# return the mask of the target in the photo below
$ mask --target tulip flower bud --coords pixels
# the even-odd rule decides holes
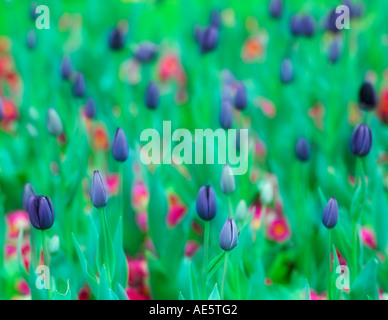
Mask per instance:
[[[210,17],[210,25],[215,28],[220,28],[221,24],[221,17],[219,11],[215,10],[213,10]]]
[[[274,18],[280,18],[283,12],[283,5],[282,0],[271,0],[269,9],[270,15]]]
[[[124,34],[122,31],[119,27],[116,27],[110,32],[109,37],[109,44],[112,50],[119,50],[124,46],[125,38]]]
[[[85,95],[86,87],[84,76],[81,72],[77,73],[73,87],[73,94],[77,97],[82,97]]]
[[[235,182],[234,175],[233,175],[231,167],[227,164],[223,167],[221,178],[221,188],[224,193],[227,194],[233,193],[235,190]]]
[[[156,53],[156,49],[154,44],[150,43],[144,43],[138,47],[134,55],[136,60],[143,63],[148,62],[154,59]]]
[[[231,218],[227,218],[227,219],[221,231],[219,241],[220,247],[225,251],[229,251],[233,249],[237,245],[238,241],[238,232],[237,227],[235,221]]]
[[[105,207],[107,205],[108,199],[108,194],[106,186],[104,181],[99,171],[95,170],[93,176],[90,191],[90,195],[91,201],[94,207],[99,208]]]
[[[329,14],[326,20],[326,30],[331,32],[333,33],[337,33],[341,30],[337,28],[336,23],[337,19],[340,17],[341,13],[336,13],[336,9],[332,9]]]
[[[314,22],[313,18],[309,15],[305,15],[300,18],[301,33],[305,36],[307,37],[311,37],[314,35],[315,29]]]
[[[290,27],[291,33],[295,36],[301,35],[302,34],[302,30],[301,17],[297,15],[294,15],[291,19],[290,23]]]
[[[202,54],[204,54],[213,50],[216,46],[218,42],[218,29],[212,26],[211,26],[204,29],[206,30],[199,31],[198,37]]]
[[[361,17],[363,9],[362,5],[360,4],[356,4],[352,2],[349,0],[344,0],[343,3],[343,5],[346,5],[349,9],[350,18],[353,19],[353,18],[357,18]]]
[[[281,66],[281,72],[280,74],[281,80],[284,84],[289,83],[293,80],[293,67],[292,63],[290,59],[284,59]]]
[[[23,193],[23,198],[22,203],[23,201],[23,206],[24,210],[28,212],[28,209],[29,199],[36,194],[35,191],[30,183],[26,183],[24,186]]]
[[[198,216],[202,219],[206,221],[210,221],[211,220],[215,217],[216,213],[216,201],[215,194],[211,186],[210,185],[206,185],[201,187],[198,193],[196,201],[196,209]]]
[[[38,15],[36,12],[36,10],[37,6],[38,6],[36,2],[32,2],[30,6],[30,16],[31,20],[34,20],[32,21],[36,20],[36,19]]]
[[[295,150],[296,156],[299,160],[304,162],[305,161],[309,160],[310,156],[310,148],[308,143],[305,138],[302,137],[298,139]]]
[[[51,108],[49,108],[47,112],[46,125],[49,132],[51,134],[55,136],[61,135],[63,132],[63,127],[62,122],[58,114],[55,109]]]
[[[326,228],[330,229],[334,227],[337,223],[338,217],[338,205],[336,200],[333,196],[328,202],[324,210],[322,217],[322,221]]]
[[[123,162],[127,160],[128,156],[129,149],[128,148],[128,144],[126,136],[124,132],[121,128],[117,128],[112,145],[112,153],[115,160],[119,162]]]
[[[231,128],[233,123],[233,111],[231,103],[227,100],[222,103],[220,118],[220,121],[221,127],[227,130]]]
[[[62,61],[61,66],[61,74],[63,79],[70,79],[70,78],[72,74],[72,67],[71,62],[69,57],[65,56]]]
[[[96,113],[96,106],[94,100],[91,98],[89,98],[86,103],[85,106],[85,112],[86,116],[90,119],[93,119],[95,117]]]
[[[360,124],[358,125],[357,125],[353,132],[350,145],[352,153],[357,156],[362,157],[368,155],[371,149],[372,145],[372,133],[368,125],[366,124]]]
[[[362,85],[359,92],[359,105],[361,109],[369,111],[374,109],[377,105],[377,95],[375,90],[373,86],[370,82],[366,81]]]
[[[236,213],[235,216],[237,221],[242,221],[246,218],[248,211],[247,205],[245,201],[246,200],[240,200],[238,204],[236,209]]]
[[[247,105],[247,96],[245,87],[242,81],[237,84],[236,94],[235,95],[234,102],[236,109],[241,110],[245,110]]]
[[[340,43],[338,39],[335,39],[331,45],[330,47],[329,54],[329,58],[330,62],[334,63],[337,62],[338,59],[340,54]]]
[[[51,228],[54,222],[55,217],[54,210],[52,203],[50,198],[42,195],[38,195],[30,197],[28,207],[28,211],[29,219],[32,225],[36,229],[41,230],[45,230]]]
[[[146,90],[145,99],[145,103],[148,108],[152,110],[156,109],[159,103],[159,91],[157,86],[155,82],[150,82]]]
[[[34,49],[36,44],[36,35],[34,30],[29,30],[28,34],[27,35],[27,45],[29,49]]]

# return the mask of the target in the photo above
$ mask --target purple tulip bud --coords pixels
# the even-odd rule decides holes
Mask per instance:
[[[103,179],[99,171],[95,170],[93,176],[90,191],[90,195],[91,201],[94,207],[99,208],[105,207],[107,205],[108,199],[108,195],[107,188]]]
[[[29,199],[36,194],[34,189],[30,183],[26,183],[24,186],[23,193],[23,199],[22,201],[24,210],[28,212]]]
[[[212,26],[211,26],[204,29],[206,30],[201,31],[198,37],[202,54],[204,54],[213,50],[216,46],[218,42],[218,29]]]
[[[27,45],[29,49],[34,49],[36,44],[36,34],[34,30],[29,30],[28,34],[27,35]]]
[[[330,229],[334,227],[337,223],[338,219],[338,205],[336,200],[333,196],[328,202],[324,210],[322,217],[322,221],[326,228]]]
[[[129,151],[128,146],[128,144],[126,136],[124,132],[121,128],[117,128],[112,145],[112,153],[115,160],[119,162],[123,162],[127,160]]]
[[[374,109],[377,105],[377,95],[375,90],[373,86],[370,82],[366,81],[362,84],[362,85],[359,91],[359,105],[361,109],[369,111]]]
[[[210,185],[206,185],[206,186],[201,187],[198,193],[196,201],[196,209],[197,213],[202,220],[208,221],[212,220],[216,215],[216,201],[215,194],[211,186]]]
[[[283,4],[282,0],[271,0],[269,9],[270,15],[274,18],[280,18],[283,12]]]
[[[231,218],[227,218],[227,219],[221,231],[219,241],[220,247],[225,251],[229,251],[236,247],[236,246],[238,242],[238,232],[237,227],[235,221]]]
[[[65,56],[62,61],[61,66],[61,74],[63,79],[68,79],[71,77],[72,73],[72,67],[70,59],[68,56]]]
[[[310,148],[308,143],[305,138],[302,137],[298,139],[295,150],[296,157],[301,161],[304,162],[310,159]]]
[[[83,74],[79,72],[76,76],[75,81],[73,85],[73,94],[77,97],[82,97],[85,95],[86,87],[84,76]]]
[[[284,59],[281,66],[281,70],[280,75],[281,81],[285,84],[292,82],[293,78],[293,67],[292,63],[290,59]]]
[[[148,108],[153,110],[156,109],[159,103],[159,90],[155,82],[150,82],[148,86],[147,87],[145,97],[145,103]]]
[[[302,28],[301,17],[297,15],[294,15],[291,19],[290,23],[290,27],[291,33],[295,36],[297,36],[302,34]]]
[[[352,134],[350,146],[353,154],[360,157],[363,157],[369,154],[370,151],[372,146],[372,133],[368,125],[366,124],[360,124],[358,125],[357,125]]]
[[[351,20],[353,18],[357,18],[361,17],[363,9],[362,4],[356,4],[352,2],[349,0],[344,0],[343,3],[345,5],[349,8],[349,12]]]
[[[30,16],[31,20],[36,20],[37,16],[38,16],[36,12],[37,4],[36,2],[32,2],[30,6]]]
[[[210,25],[215,28],[220,28],[221,24],[221,17],[219,11],[215,10],[214,9],[211,13],[210,20]]]
[[[61,135],[63,132],[63,127],[62,122],[58,114],[55,109],[51,108],[49,108],[47,112],[46,123],[47,129],[49,132],[50,133],[55,136]]]
[[[335,39],[331,45],[330,47],[329,54],[329,58],[330,62],[334,63],[337,62],[338,59],[340,55],[340,43],[338,39]]]
[[[304,36],[308,37],[312,37],[314,35],[315,29],[314,22],[313,18],[309,15],[304,15],[303,17],[302,15],[300,22],[301,28],[301,32]]]
[[[334,32],[332,33],[337,33],[341,30],[337,28],[336,24],[337,18],[339,18],[341,14],[336,12],[336,9],[332,9],[329,14],[326,20],[326,24],[325,26],[327,31]]]
[[[141,45],[137,48],[137,49],[134,56],[137,61],[144,63],[148,62],[154,59],[156,52],[156,48],[154,44],[149,43],[145,43]]]
[[[45,230],[51,228],[54,222],[55,216],[54,209],[50,198],[42,195],[31,196],[28,203],[28,211],[29,219],[32,225],[36,229],[41,230]]]
[[[233,110],[232,105],[228,100],[224,100],[222,104],[220,116],[220,121],[221,127],[227,130],[231,128],[233,123]]]
[[[234,102],[236,109],[241,110],[245,110],[247,105],[247,96],[245,87],[242,81],[237,84],[236,94],[235,95]]]
[[[123,31],[118,27],[116,27],[110,32],[109,37],[109,44],[112,50],[119,50],[124,46],[125,38]]]
[[[96,106],[93,98],[89,98],[86,103],[85,106],[85,112],[86,116],[90,119],[93,119],[95,117],[96,113]]]
[[[222,171],[221,178],[221,188],[224,194],[230,194],[234,192],[235,190],[235,180],[231,167],[227,164],[225,164]]]

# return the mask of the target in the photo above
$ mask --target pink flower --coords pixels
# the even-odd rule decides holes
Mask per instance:
[[[140,213],[136,215],[136,222],[139,227],[141,231],[146,232],[148,229],[148,217],[146,212],[140,212]]]
[[[127,289],[126,290],[127,295],[129,299],[130,300],[149,300],[149,297],[141,293],[135,288],[129,288]]]
[[[147,207],[149,199],[149,196],[148,191],[146,187],[142,181],[136,181],[134,185],[132,191],[132,202],[135,209],[139,210],[143,210]]]
[[[184,251],[184,253],[186,257],[191,258],[196,254],[199,249],[200,246],[199,246],[198,242],[197,242],[193,240],[189,240],[186,244]]]
[[[14,211],[7,214],[7,220],[9,228],[9,232],[8,236],[11,238],[17,238],[19,233],[20,229],[28,230],[30,225],[29,221],[28,214],[26,211],[22,210],[16,210],[18,211]]]
[[[110,195],[115,195],[118,193],[119,189],[119,175],[117,174],[106,175],[106,184]]]
[[[268,230],[267,236],[272,240],[280,243],[284,242],[290,238],[291,234],[290,230],[287,224],[285,219],[282,217],[278,218],[276,218],[271,221]]]
[[[318,293],[311,289],[310,292],[310,300],[326,300],[326,294],[324,291],[320,296]]]
[[[90,300],[90,289],[87,287],[82,287],[79,292],[78,296],[78,300]]]
[[[29,295],[30,293],[30,289],[28,285],[25,280],[23,280],[19,281],[16,285],[16,288],[20,294],[25,295]]]
[[[176,226],[183,218],[187,211],[187,210],[186,206],[184,206],[176,195],[170,195],[169,198],[169,211],[167,215],[167,224],[170,226]]]
[[[129,285],[134,286],[138,286],[142,284],[147,276],[148,276],[148,271],[146,261],[142,258],[137,259],[133,259],[127,258],[128,267],[129,271],[128,280]]]
[[[374,232],[370,229],[366,227],[362,227],[361,231],[361,235],[362,241],[364,244],[366,246],[372,249],[376,249],[377,247],[377,243],[376,238]]]

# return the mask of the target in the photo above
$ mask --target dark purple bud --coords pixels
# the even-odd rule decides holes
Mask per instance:
[[[366,81],[362,84],[362,85],[359,91],[359,105],[361,109],[369,111],[374,109],[377,105],[377,94],[373,86],[370,82]]]
[[[99,171],[95,170],[93,176],[90,191],[90,195],[91,201],[94,207],[99,208],[105,207],[107,205],[108,199],[108,194],[106,186],[104,181]]]
[[[37,4],[36,2],[32,2],[30,6],[30,16],[31,20],[36,20],[37,16],[38,16],[36,12]]]
[[[328,202],[324,210],[322,217],[322,221],[326,228],[330,229],[334,227],[337,223],[338,219],[338,205],[336,200],[333,196]]]
[[[282,63],[281,68],[280,77],[282,82],[286,84],[292,82],[293,78],[293,67],[292,63],[290,59],[284,59]]]
[[[77,73],[73,86],[73,94],[77,97],[82,97],[85,95],[86,87],[84,76],[81,72]]]
[[[295,150],[296,156],[300,161],[304,162],[310,159],[310,148],[308,143],[305,138],[302,137],[298,139]]]
[[[350,145],[352,153],[357,156],[362,157],[368,155],[371,149],[372,145],[372,133],[368,125],[366,124],[360,124],[355,127],[355,128],[352,134],[351,141]]]
[[[225,251],[229,251],[236,247],[236,246],[238,242],[238,232],[237,227],[235,221],[231,218],[227,218],[227,219],[221,231],[219,241],[220,247]]]
[[[337,28],[336,24],[337,18],[341,17],[341,13],[336,13],[336,9],[332,9],[329,14],[326,20],[326,30],[335,33],[337,33],[341,30]]]
[[[155,82],[150,82],[148,86],[147,87],[145,97],[145,103],[148,108],[153,110],[156,109],[159,103],[159,90]]]
[[[304,15],[303,17],[302,15],[300,22],[301,28],[301,32],[304,36],[308,37],[312,37],[313,36],[315,31],[315,27],[313,18],[309,15]]]
[[[29,219],[32,225],[36,229],[41,230],[45,230],[51,228],[54,222],[55,217],[54,210],[52,203],[50,198],[42,195],[31,196],[28,203],[28,211]]]
[[[349,0],[344,0],[343,2],[344,6],[345,4],[349,9],[350,18],[357,18],[361,17],[363,9],[363,8],[362,4],[356,4]]]
[[[72,67],[70,59],[68,56],[65,56],[62,61],[61,66],[61,74],[63,79],[68,79],[71,77],[72,73]]]
[[[206,186],[201,187],[198,193],[196,201],[196,209],[197,213],[202,220],[208,221],[212,220],[216,215],[216,199],[215,194],[211,186],[210,185],[206,185]]]
[[[86,103],[85,106],[85,112],[86,116],[90,119],[93,119],[95,117],[96,113],[96,106],[93,98],[89,98]]]
[[[123,162],[127,160],[128,156],[129,149],[128,148],[128,144],[126,136],[124,132],[121,128],[117,128],[112,145],[112,154],[115,160],[119,162]]]
[[[283,12],[283,4],[282,0],[271,0],[269,9],[270,15],[274,18],[280,18]]]
[[[198,37],[202,54],[204,54],[213,50],[216,46],[218,42],[218,29],[212,26],[211,26],[204,29],[206,30],[201,31]]]
[[[27,45],[29,49],[34,49],[36,44],[36,35],[34,30],[29,30],[28,34],[27,35]]]
[[[235,95],[234,102],[236,109],[241,110],[245,110],[247,106],[247,96],[245,87],[242,81],[237,84],[236,94]]]
[[[23,206],[24,210],[28,212],[29,199],[36,194],[35,191],[30,183],[26,183],[24,186],[23,193],[23,198],[22,203],[23,201]]]
[[[229,100],[225,100],[222,104],[220,116],[220,121],[221,127],[227,130],[231,128],[233,123],[233,110],[232,105]]]
[[[301,35],[303,30],[302,28],[301,17],[297,15],[293,15],[290,22],[290,27],[291,33],[295,36]]]
[[[332,43],[330,47],[329,54],[329,58],[330,62],[335,63],[339,59],[340,53],[340,43],[338,39],[335,39]]]
[[[124,46],[125,38],[123,31],[118,27],[116,27],[110,32],[109,37],[109,44],[112,50],[119,50]]]
[[[216,29],[220,28],[221,24],[221,18],[220,14],[217,10],[213,10],[210,17],[210,25],[213,27],[218,28]]]
[[[156,48],[154,44],[148,43],[143,43],[145,44],[141,44],[137,49],[134,56],[135,56],[136,60],[143,63],[148,62],[154,59],[156,52]]]

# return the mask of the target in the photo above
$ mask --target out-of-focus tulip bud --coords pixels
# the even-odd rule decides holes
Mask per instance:
[[[93,176],[90,191],[90,195],[91,201],[94,207],[99,208],[105,207],[107,205],[108,199],[108,195],[107,188],[103,179],[99,171],[95,170]]]
[[[72,74],[72,67],[70,59],[68,56],[65,56],[62,61],[61,66],[61,74],[63,79],[70,79],[70,78]]]
[[[330,47],[329,54],[329,58],[330,62],[334,63],[337,62],[338,59],[340,55],[340,43],[338,39],[335,39],[332,43]]]
[[[63,127],[62,122],[58,114],[55,109],[51,108],[49,108],[47,112],[46,125],[49,132],[50,133],[55,136],[61,135],[63,132]]]
[[[210,20],[210,25],[218,29],[221,25],[221,17],[219,11],[215,10],[214,9],[211,13]]]
[[[129,151],[128,144],[126,136],[124,132],[121,128],[117,128],[112,145],[112,154],[115,160],[119,162],[123,162],[127,160]]]
[[[218,41],[218,33],[219,35],[218,29],[212,26],[208,26],[205,30],[199,31],[198,37],[202,54],[204,54],[213,50],[214,50],[217,45]]]
[[[302,30],[301,17],[297,15],[293,15],[290,21],[290,28],[291,32],[294,36],[298,36],[298,35],[302,34]]]
[[[284,59],[281,66],[281,70],[280,75],[281,81],[285,84],[292,82],[293,78],[293,67],[292,63],[290,59]]]
[[[305,36],[307,37],[311,37],[313,36],[315,31],[315,27],[313,18],[309,15],[305,15],[300,18],[301,33]]]
[[[283,12],[283,4],[282,0],[271,0],[269,9],[270,15],[274,18],[280,18]]]
[[[36,12],[37,4],[36,2],[32,2],[30,6],[30,16],[31,20],[34,20],[32,21],[36,20],[37,16],[38,16]]]
[[[28,209],[29,199],[36,194],[34,189],[30,183],[26,183],[24,186],[23,193],[23,198],[22,203],[23,201],[23,206],[24,210],[28,212]]]
[[[77,97],[82,97],[85,95],[86,87],[84,75],[82,73],[78,72],[75,79],[73,86],[73,94]]]
[[[96,106],[94,100],[91,98],[89,98],[86,103],[85,106],[85,112],[86,116],[90,119],[93,119],[95,117],[96,113]]]
[[[233,109],[231,103],[227,100],[225,101],[223,101],[221,109],[220,120],[221,127],[226,130],[230,129],[232,127],[233,121]]]
[[[38,195],[30,197],[28,207],[29,220],[34,228],[40,230],[45,230],[51,228],[54,222],[55,217],[54,210],[52,203],[50,198],[42,195]]]
[[[202,219],[206,221],[209,221],[213,219],[216,215],[216,199],[215,194],[211,186],[210,185],[206,185],[201,187],[198,193],[196,201],[196,208],[198,216]]]
[[[372,133],[368,125],[366,124],[360,124],[355,127],[355,128],[352,134],[351,141],[350,145],[352,153],[357,156],[362,157],[368,155],[371,149],[372,145]]]
[[[226,194],[230,194],[234,192],[235,190],[235,180],[231,167],[227,164],[225,164],[222,171],[221,178],[221,187],[222,191]]]
[[[310,156],[310,148],[308,143],[305,138],[302,137],[298,139],[295,150],[296,156],[299,160],[304,162],[305,161],[309,160]]]
[[[341,30],[337,28],[336,23],[338,17],[342,14],[340,13],[336,13],[336,9],[332,9],[329,14],[326,20],[326,24],[325,26],[327,31],[329,31],[333,33],[337,33]]]
[[[236,94],[235,95],[234,102],[236,109],[241,110],[245,110],[247,106],[247,96],[245,87],[242,81],[237,84]]]
[[[135,54],[134,55],[136,60],[143,63],[148,62],[154,59],[156,52],[156,47],[154,44],[150,43],[144,43],[139,46],[135,52]]]
[[[245,200],[240,200],[236,209],[236,212],[235,216],[237,221],[243,221],[247,216],[248,212],[248,208],[246,203]]]
[[[333,196],[328,202],[324,210],[322,217],[322,221],[326,228],[330,229],[334,227],[337,223],[338,217],[338,205],[336,200]]]
[[[28,34],[27,35],[27,45],[29,49],[34,49],[36,44],[36,35],[35,30],[29,30]]]
[[[361,17],[363,9],[363,8],[362,4],[356,4],[352,2],[349,0],[344,0],[343,3],[345,5],[349,8],[349,12],[350,16],[351,19],[356,18],[357,18]]]
[[[155,82],[150,82],[148,86],[147,87],[145,97],[145,103],[148,108],[153,110],[156,109],[159,103],[159,90]]]
[[[125,38],[123,31],[118,27],[116,27],[110,32],[109,37],[109,44],[112,50],[119,50],[124,46]]]
[[[236,246],[238,242],[238,232],[237,227],[235,221],[231,218],[227,218],[227,219],[221,231],[219,241],[220,247],[225,251],[229,251],[236,247]]]
[[[362,85],[359,91],[359,105],[361,109],[369,111],[369,110],[374,110],[378,103],[377,94],[373,86],[370,82],[366,81],[362,84]]]

